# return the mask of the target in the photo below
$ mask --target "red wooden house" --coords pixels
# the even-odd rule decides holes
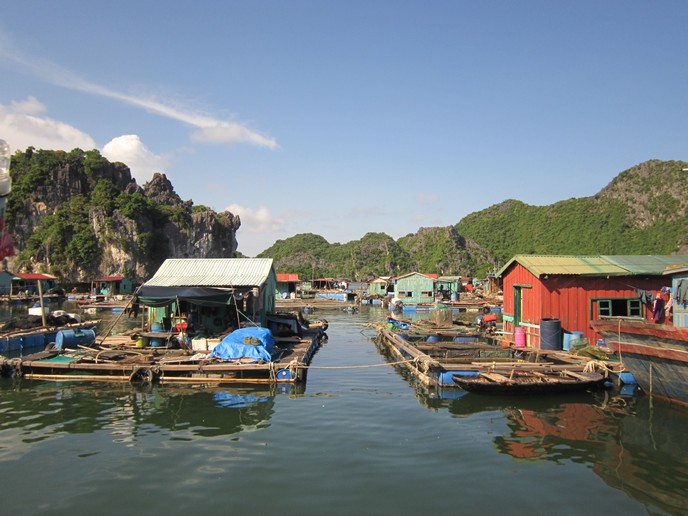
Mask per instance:
[[[687,255],[649,256],[572,256],[516,255],[496,275],[501,281],[504,297],[504,331],[513,337],[517,327],[525,328],[526,345],[539,348],[541,343],[541,322],[559,320],[562,337],[567,332],[581,332],[593,344],[599,337],[590,327],[590,321],[602,317],[619,316],[644,318],[651,314],[653,298],[668,281],[662,274],[665,268],[686,263],[688,259]]]

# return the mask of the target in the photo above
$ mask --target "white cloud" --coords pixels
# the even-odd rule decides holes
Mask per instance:
[[[129,166],[133,176],[141,183],[150,180],[154,172],[163,172],[168,165],[168,160],[161,156],[154,154],[143,144],[138,135],[125,135],[114,138],[103,147],[101,154],[111,162],[119,161]]]
[[[13,102],[8,106],[0,105],[0,136],[7,141],[13,151],[18,150],[24,150],[30,146],[40,149],[62,150],[69,151],[75,148],[89,150],[97,147],[95,141],[89,135],[70,125],[50,118],[41,114],[47,110],[44,105],[34,97],[27,97],[25,101]]]
[[[285,224],[283,220],[274,218],[267,208],[262,206],[255,210],[251,208],[244,207],[237,204],[232,204],[226,208],[226,210],[239,215],[241,219],[241,229],[251,233],[271,233],[283,231],[285,228]]]
[[[10,106],[11,110],[16,113],[30,115],[35,115],[44,111],[46,111],[46,106],[33,96],[29,96],[26,100],[22,101],[13,101]]]
[[[432,204],[437,202],[440,198],[438,194],[432,193],[423,192],[419,192],[416,196],[417,201],[422,204]]]
[[[246,143],[268,148],[275,149],[278,145],[275,140],[250,129],[244,125],[233,121],[223,120],[208,116],[188,109],[173,106],[168,102],[162,102],[152,99],[126,94],[88,81],[50,61],[30,57],[23,54],[16,48],[12,48],[6,43],[0,45],[0,57],[12,62],[42,81],[68,89],[113,99],[129,105],[135,106],[164,117],[185,123],[197,129],[190,135],[194,141],[202,143]]]

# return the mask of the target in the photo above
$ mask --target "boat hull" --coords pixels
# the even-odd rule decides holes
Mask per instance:
[[[605,378],[599,373],[575,373],[575,376],[568,376],[565,371],[554,374],[534,374],[530,372],[518,372],[507,380],[494,381],[489,374],[482,373],[472,376],[453,375],[454,382],[463,389],[470,392],[505,395],[540,394],[550,394],[576,392],[602,387]]]
[[[619,355],[621,361],[632,374],[644,392],[651,396],[660,398],[683,405],[688,405],[688,329],[667,325],[655,324],[644,321],[610,319],[593,321],[591,325],[604,339],[608,347]]]

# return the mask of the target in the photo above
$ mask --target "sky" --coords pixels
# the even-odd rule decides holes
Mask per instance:
[[[396,239],[424,227],[451,226],[467,215],[512,198],[535,206],[596,194],[621,172],[648,159],[688,160],[688,3],[683,0],[541,0],[429,1],[389,0],[235,0],[168,3],[146,0],[107,2],[26,0],[5,3],[0,21],[0,136],[14,149],[98,149],[107,159],[128,164],[138,184],[144,185],[156,171],[166,175],[182,199],[241,216],[237,250],[253,257],[277,241],[302,233],[317,233],[333,244],[359,239],[369,232],[383,232]]]

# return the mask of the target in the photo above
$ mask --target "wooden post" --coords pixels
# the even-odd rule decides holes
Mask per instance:
[[[46,328],[47,324],[44,308],[43,295],[42,286],[42,282],[39,278],[37,281],[39,297],[39,301],[41,312],[42,325]]]

